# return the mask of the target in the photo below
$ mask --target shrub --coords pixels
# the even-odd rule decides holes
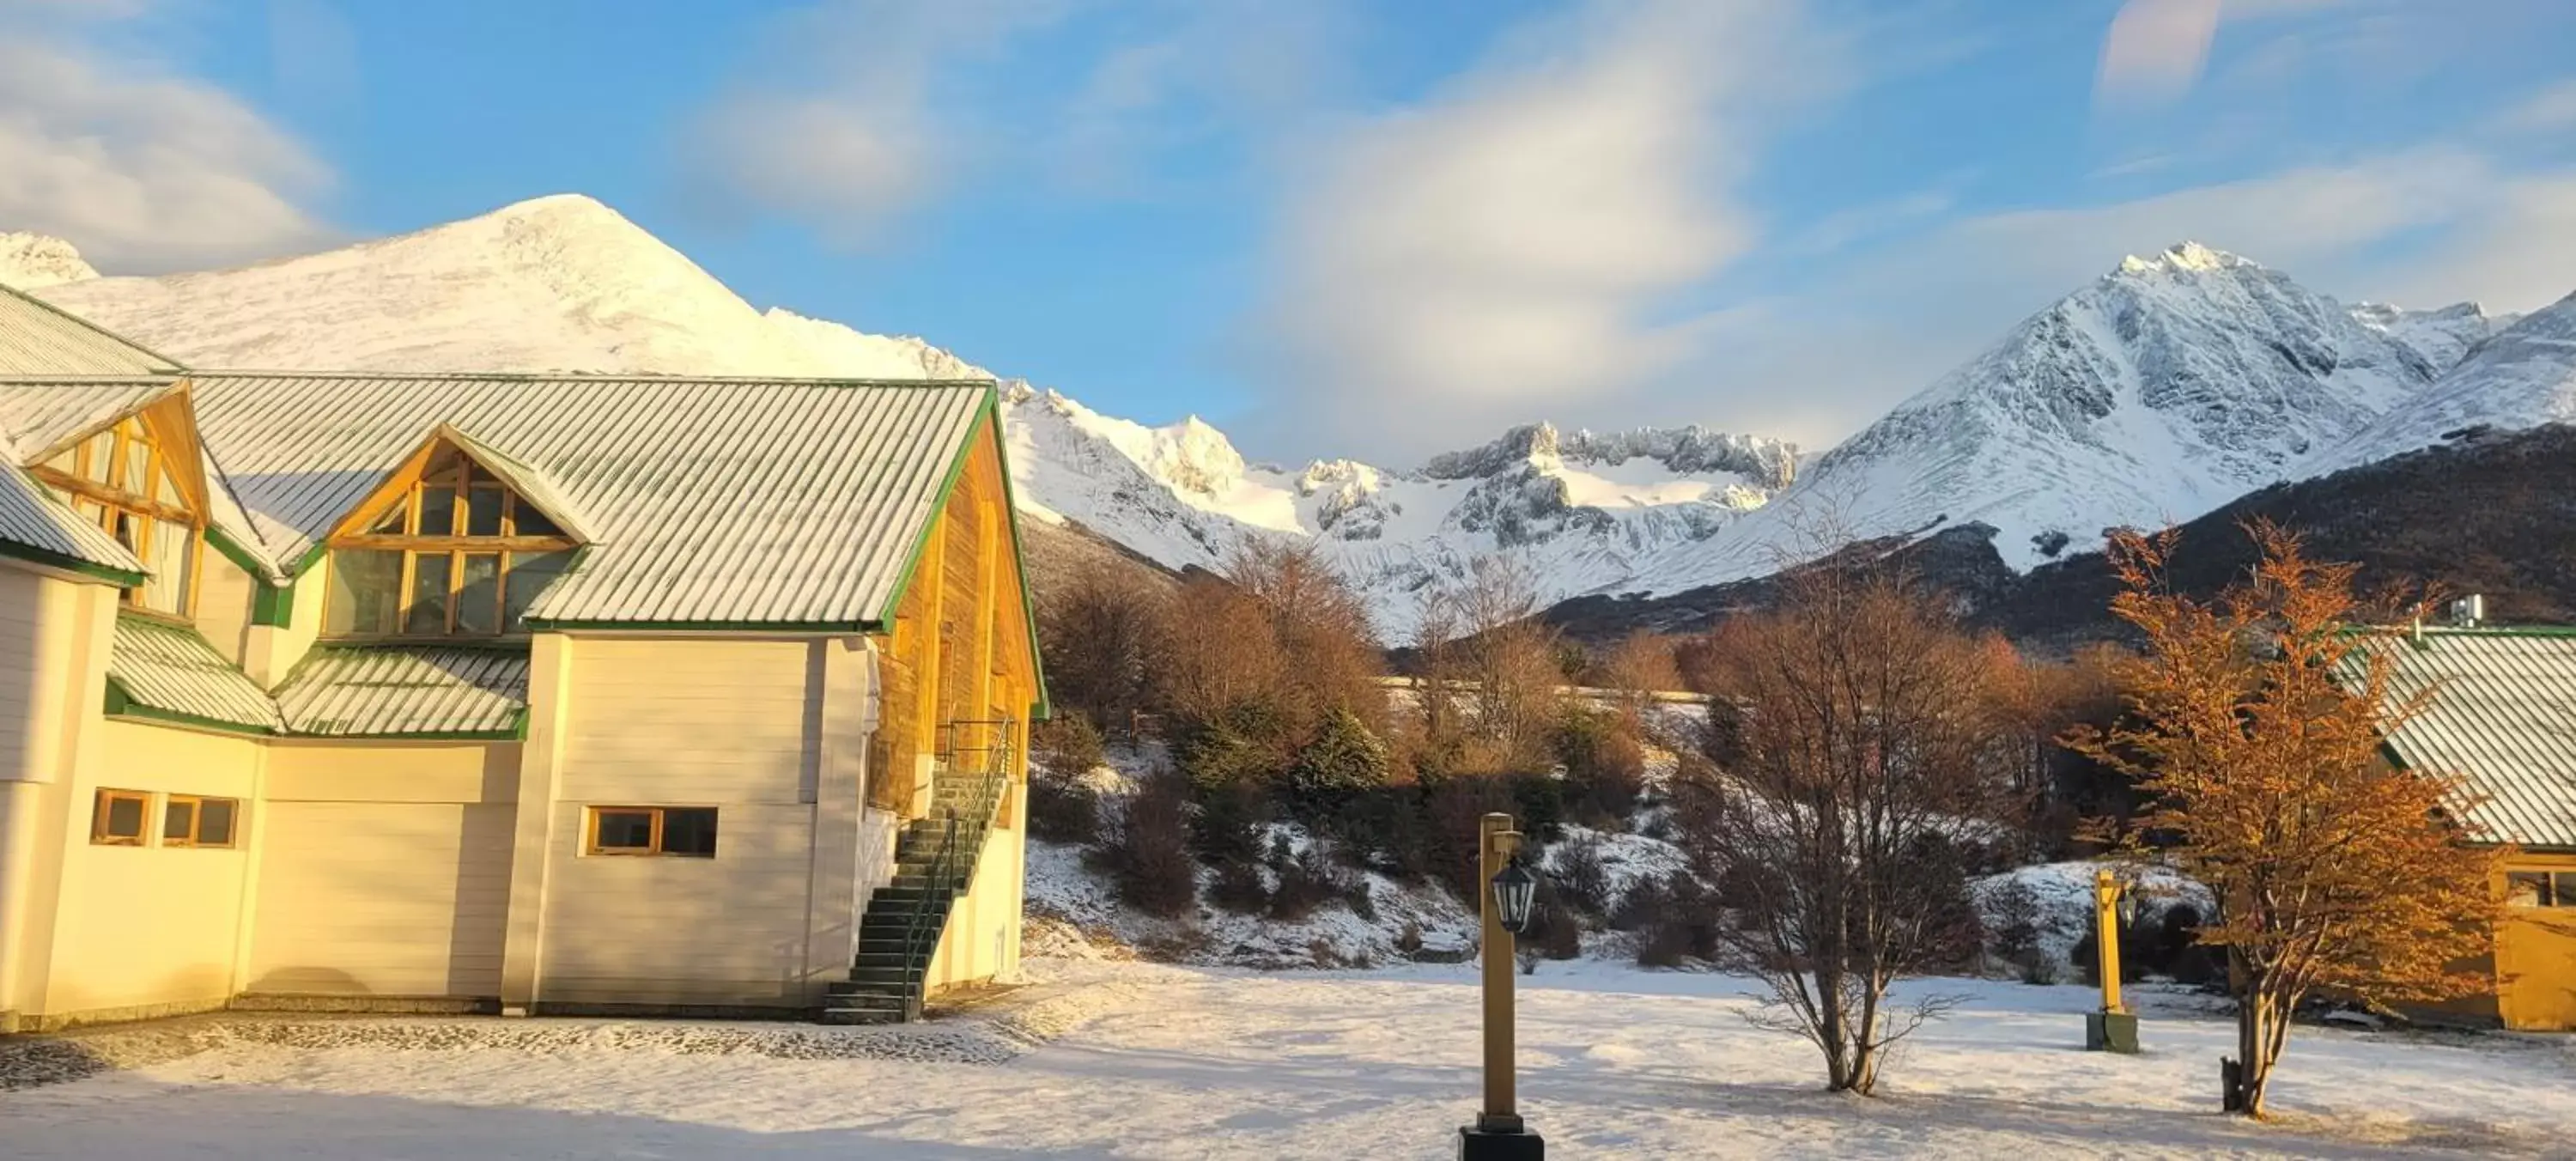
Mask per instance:
[[[1119,900],[1142,912],[1163,917],[1176,917],[1190,910],[1196,898],[1196,865],[1191,855],[1187,784],[1170,772],[1156,772],[1126,802],[1092,853],[1092,864],[1110,878]]]
[[[1585,836],[1561,844],[1553,849],[1548,880],[1557,898],[1566,906],[1586,915],[1603,916],[1610,907],[1611,881],[1603,855],[1603,844],[1597,837]]]
[[[1302,920],[1327,903],[1350,898],[1350,880],[1327,857],[1319,844],[1310,843],[1303,852],[1291,854],[1283,836],[1274,846],[1269,863],[1277,878],[1277,885],[1271,896],[1268,914],[1272,919],[1291,922]]]
[[[1039,765],[1065,777],[1077,777],[1107,762],[1102,733],[1081,713],[1065,713],[1030,727],[1031,755]]]
[[[1621,909],[1641,934],[1636,959],[1641,966],[1677,968],[1687,962],[1712,960],[1718,954],[1717,910],[1712,895],[1686,874],[1676,874],[1658,884],[1639,883]]]
[[[1303,819],[1319,822],[1347,812],[1356,796],[1382,788],[1388,780],[1389,762],[1387,747],[1348,709],[1336,707],[1325,714],[1313,736],[1299,751],[1287,774],[1291,808]]]
[[[1992,916],[1989,935],[1994,956],[2011,967],[2022,982],[2032,984],[2052,984],[2060,977],[2056,965],[2049,962],[2039,943],[2044,917],[2042,901],[2026,881],[2015,877],[1996,887],[1988,903]]]
[[[1029,832],[1032,837],[1060,843],[1089,844],[1099,837],[1099,794],[1077,775],[1062,773],[1052,766],[1033,766],[1027,779]]]
[[[1605,829],[1622,828],[1644,788],[1645,750],[1630,723],[1619,714],[1570,705],[1553,737],[1556,755],[1566,768],[1568,809],[1574,820]]]
[[[1268,813],[1266,800],[1252,787],[1224,786],[1199,792],[1199,806],[1191,833],[1191,847],[1202,861],[1217,868],[1254,865],[1265,854],[1262,838]]]
[[[1284,725],[1276,711],[1263,702],[1243,702],[1228,707],[1211,719],[1185,722],[1178,731],[1172,753],[1181,770],[1203,794],[1222,790],[1267,786],[1286,770]]]

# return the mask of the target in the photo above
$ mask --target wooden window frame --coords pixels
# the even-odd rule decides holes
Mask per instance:
[[[149,792],[100,787],[94,795],[93,818],[90,845],[136,847],[149,846],[151,839],[154,795]],[[140,804],[140,831],[133,837],[113,836],[107,830],[111,802],[131,800]]]
[[[243,820],[242,800],[225,796],[209,796],[171,793],[163,796],[163,831],[159,845],[171,848],[225,850],[238,849]],[[232,825],[225,841],[220,843],[201,842],[196,835],[202,830],[203,808],[207,802],[229,803],[232,810]],[[191,806],[189,834],[182,836],[172,836],[167,827],[167,812],[170,806],[182,803]]]
[[[586,856],[653,858],[714,859],[714,853],[676,852],[663,850],[667,812],[683,810],[704,810],[714,818],[720,818],[720,808],[713,806],[685,805],[668,806],[616,805],[593,805],[585,808],[583,851]],[[641,849],[625,847],[603,848],[599,841],[600,816],[607,813],[646,814],[651,818],[649,846]]]
[[[185,495],[160,496],[164,480],[176,484],[180,475],[165,457],[170,449],[150,431],[140,412],[84,434],[50,461],[26,469],[38,481],[66,498],[87,500],[99,506],[97,516],[100,529],[114,539],[119,516],[135,521],[138,529],[129,550],[148,568],[153,557],[152,541],[161,521],[188,527],[192,539],[179,583],[184,587],[176,613],[150,607],[144,592],[162,577],[123,590],[119,600],[128,610],[158,618],[192,621],[197,611],[207,523]],[[127,463],[131,448],[138,444],[147,450],[141,493],[93,480],[88,474],[101,436],[108,436],[107,463],[118,468]],[[54,465],[67,457],[71,463],[68,471]]]
[[[422,459],[416,474],[388,485],[400,489],[399,498],[385,504],[380,498],[343,526],[361,529],[332,536],[328,543],[335,550],[399,552],[392,633],[330,634],[327,639],[342,641],[514,640],[528,635],[508,622],[510,575],[522,556],[569,551],[581,547],[570,535],[518,533],[519,511],[523,505],[553,526],[556,522],[501,478],[455,446],[443,444]],[[440,630],[415,632],[409,628],[420,561],[429,556],[446,556],[448,566]],[[495,556],[490,615],[491,631],[460,629],[459,621],[468,556]],[[478,536],[468,533],[472,495],[479,490],[497,491],[500,498],[499,534]],[[453,492],[446,529],[422,528],[423,495],[432,489]],[[402,512],[402,531],[395,533],[363,531],[396,507]],[[328,626],[336,599],[326,586],[324,622]]]

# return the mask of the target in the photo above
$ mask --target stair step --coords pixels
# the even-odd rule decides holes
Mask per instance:
[[[920,991],[921,981],[904,974],[905,969],[876,969],[897,973],[891,978],[855,978],[848,980],[826,982],[826,994],[837,1001],[853,997],[882,997],[900,999]]]

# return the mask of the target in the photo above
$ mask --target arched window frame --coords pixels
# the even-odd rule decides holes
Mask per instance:
[[[121,604],[136,612],[183,621],[194,617],[206,522],[176,455],[193,454],[193,444],[158,431],[144,412],[134,412],[85,433],[51,457],[26,470],[76,513],[127,547],[150,574],[144,584],[122,590]]]
[[[562,572],[581,543],[508,481],[452,442],[439,441],[419,452],[405,470],[376,491],[328,540],[333,577],[325,595],[323,638],[334,640],[408,640],[507,639],[526,635],[518,620],[538,590]]]

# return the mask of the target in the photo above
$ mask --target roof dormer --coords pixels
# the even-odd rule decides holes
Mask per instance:
[[[586,521],[541,472],[455,429],[442,425],[331,529],[326,541],[331,557],[331,575],[325,602],[323,636],[340,639],[443,639],[520,635],[525,611],[547,584],[570,567],[575,551],[592,540]]]
[[[93,524],[132,553],[150,574],[144,583],[124,590],[127,606],[170,617],[190,617],[208,508],[206,475],[185,387],[180,384],[140,407],[72,430],[36,452],[26,470],[85,524]]]

